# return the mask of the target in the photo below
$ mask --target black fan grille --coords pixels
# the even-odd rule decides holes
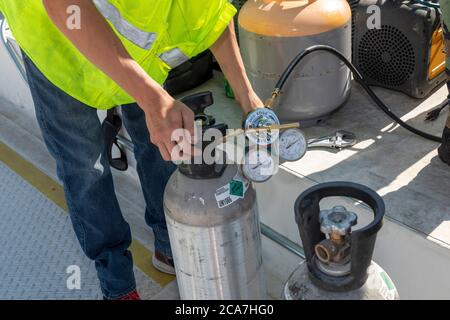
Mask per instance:
[[[380,29],[372,29],[367,31],[361,39],[358,49],[359,63],[361,71],[364,75],[368,77],[382,85],[393,87],[401,86],[408,81],[414,72],[416,63],[415,54],[412,44],[406,36],[399,30],[392,26],[385,25]]]

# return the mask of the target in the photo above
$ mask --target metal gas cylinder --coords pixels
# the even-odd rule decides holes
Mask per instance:
[[[237,165],[207,164],[181,164],[167,183],[164,199],[165,213],[176,270],[177,278],[181,299],[207,300],[228,299],[265,299],[266,293],[263,276],[260,228],[255,189],[251,182],[241,176]],[[204,120],[203,130],[213,127],[222,131],[228,127],[221,124],[216,125],[212,119],[202,114],[202,110],[212,103],[212,97],[210,93],[201,97],[184,99],[183,102],[192,108],[196,114],[196,118]],[[204,143],[204,148],[209,144]]]
[[[318,185],[304,192],[297,200],[295,206],[296,218],[305,252],[306,260],[291,275],[284,288],[284,297],[289,300],[391,300],[400,299],[394,284],[386,272],[375,262],[371,261],[374,249],[377,234],[382,226],[385,206],[381,197],[371,189],[358,184],[346,182],[335,182]],[[374,218],[372,222],[357,230],[351,230],[357,223],[357,215],[342,206],[336,206],[327,210],[321,210],[319,203],[325,198],[340,196],[350,197],[363,202],[374,211]]]
[[[247,1],[240,11],[239,22],[240,46],[246,69],[252,84],[259,96],[268,98],[284,69],[297,54],[310,46],[320,44],[332,46],[344,54],[350,60],[352,55],[351,48],[351,10],[346,0],[254,0]],[[335,57],[326,53],[320,53],[316,55],[308,56],[298,67],[287,84],[283,93],[274,108],[281,121],[301,121],[303,126],[315,125],[345,103],[350,94],[351,84],[351,74],[344,64]]]

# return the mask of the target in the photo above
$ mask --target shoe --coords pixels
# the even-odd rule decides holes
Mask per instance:
[[[119,300],[141,300],[139,293],[135,290],[130,293],[118,299]]]
[[[155,268],[161,272],[171,275],[176,275],[173,259],[166,256],[159,252],[155,252],[153,255],[152,259],[152,263]]]
[[[103,297],[103,300],[118,300],[116,301],[124,300],[122,301],[131,300],[141,300],[139,293],[138,294],[137,290],[135,290],[123,296],[116,299],[108,299],[105,297]]]
[[[445,127],[443,135],[443,142],[441,146],[439,147],[438,152],[440,159],[445,163],[449,165],[450,165],[450,128],[446,127]]]

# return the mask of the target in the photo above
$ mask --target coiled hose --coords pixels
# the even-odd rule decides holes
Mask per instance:
[[[415,134],[432,141],[442,143],[442,138],[422,131],[406,123],[391,111],[390,108],[385,105],[366,82],[363,76],[351,62],[339,51],[332,47],[324,45],[316,45],[308,48],[297,55],[287,67],[278,81],[271,97],[267,103],[269,106],[273,105],[276,98],[281,94],[282,90],[288,79],[296,67],[305,57],[314,52],[320,51],[329,52],[344,62],[354,75],[355,79],[365,90],[379,108],[397,123],[404,128]]]

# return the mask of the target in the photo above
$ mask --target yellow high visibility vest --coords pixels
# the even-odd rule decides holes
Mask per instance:
[[[161,84],[166,80],[169,71],[212,46],[221,35],[236,13],[236,9],[226,0],[92,0],[96,7],[112,27],[130,54],[154,80]],[[69,95],[94,108],[105,109],[135,101],[112,80],[86,59],[56,27],[49,18],[41,0],[0,0],[0,9],[6,18],[13,34],[22,49],[50,81]],[[73,15],[78,11],[68,7],[68,23],[73,23],[72,19],[77,19]]]

